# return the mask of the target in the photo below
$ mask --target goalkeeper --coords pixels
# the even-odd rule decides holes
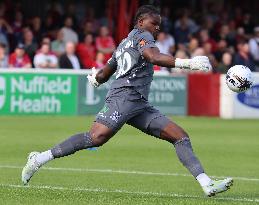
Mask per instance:
[[[51,160],[70,155],[80,150],[88,148],[101,146],[114,136],[119,129],[126,123],[138,129],[147,134],[169,142],[174,146],[177,155],[182,164],[184,165],[199,183],[207,196],[212,196],[216,194],[227,190],[232,185],[233,180],[229,178],[217,181],[212,179],[207,175],[198,159],[195,155],[188,135],[184,130],[153,107],[148,101],[148,96],[153,76],[153,65],[167,67],[206,71],[212,70],[209,60],[206,56],[198,56],[191,59],[181,59],[166,55],[160,53],[154,42],[159,30],[161,20],[161,16],[155,7],[149,5],[145,5],[139,8],[135,16],[135,27],[119,45],[105,66],[97,72],[93,67],[92,74],[87,76],[90,83],[95,87],[97,87],[104,83],[116,72],[116,78],[107,94],[104,107],[97,115],[90,130],[86,132],[73,135],[64,141],[58,144],[51,149],[43,152],[30,152],[27,163],[23,169],[22,174],[22,182],[26,185],[37,170],[43,165]]]

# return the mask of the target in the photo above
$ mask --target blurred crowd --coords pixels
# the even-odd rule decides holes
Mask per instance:
[[[23,13],[19,6],[19,2],[13,5],[9,9],[5,3],[0,4],[0,68],[54,68],[81,69],[88,69],[92,67],[101,68],[111,56],[116,47],[114,39],[109,31],[108,24],[108,19],[105,15],[98,19],[94,17],[94,8],[88,8],[87,15],[78,20],[76,13],[75,5],[72,3],[65,8],[58,2],[54,2],[47,6],[46,17],[34,16],[31,18],[25,18]],[[11,18],[8,14],[12,13]]]
[[[205,55],[209,57],[213,67],[213,72],[220,73],[226,73],[229,68],[233,65],[239,64],[247,66],[253,71],[259,71],[259,23],[257,26],[253,20],[251,14],[245,12],[240,8],[235,8],[232,13],[222,10],[215,12],[211,11],[208,13],[203,15],[197,20],[191,17],[191,13],[188,9],[183,9],[179,17],[176,21],[172,22],[169,17],[170,12],[167,7],[162,10],[162,31],[159,35],[156,43],[161,52],[173,55],[179,58],[186,58],[201,55]],[[168,69],[166,68],[156,68],[159,69]]]
[[[43,19],[40,15],[26,18],[18,2],[10,6],[0,2],[0,68],[48,68],[87,69],[94,67],[101,68],[111,56],[116,47],[114,39],[115,27],[115,21],[110,23],[106,9],[102,16],[96,17],[95,10],[91,7],[86,8],[83,14],[79,15],[75,4],[71,3],[65,7],[57,1],[46,5],[46,15]],[[168,54],[180,58],[190,58],[199,55],[205,55],[209,57],[213,67],[213,72],[218,73],[226,73],[229,68],[235,64],[240,64],[248,66],[253,71],[259,71],[259,25],[254,22],[250,13],[245,11],[238,7],[232,8],[232,12],[230,12],[212,5],[208,11],[198,15],[200,11],[192,12],[188,9],[184,8],[179,9],[173,19],[172,14],[168,7],[162,7],[161,10],[162,21],[161,30],[156,41],[156,44],[162,53]],[[155,70],[166,70],[174,73],[174,69],[166,68],[155,66]]]

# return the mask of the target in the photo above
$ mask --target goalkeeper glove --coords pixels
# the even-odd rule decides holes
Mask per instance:
[[[99,88],[100,84],[98,81],[97,83],[96,76],[98,72],[95,68],[94,66],[92,69],[92,74],[88,74],[87,76],[88,80],[90,83],[92,85],[97,88],[98,86]]]
[[[212,68],[212,67],[207,56],[197,56],[190,59],[184,59],[176,58],[175,63],[175,67],[180,68],[195,70],[199,70],[207,72],[211,70]]]

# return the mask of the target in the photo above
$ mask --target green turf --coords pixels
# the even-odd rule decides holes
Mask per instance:
[[[190,176],[181,176],[189,173],[178,161],[173,148],[170,144],[146,135],[133,128],[126,126],[104,146],[95,151],[84,150],[72,156],[50,162],[46,167],[65,169],[59,170],[42,169],[34,176],[30,183],[30,187],[22,188],[20,179],[21,168],[25,163],[28,152],[36,150],[41,151],[48,149],[61,140],[75,133],[84,131],[90,128],[93,117],[20,117],[0,117],[0,204],[114,204],[131,205],[140,204],[153,205],[164,204],[242,204],[254,204],[259,203],[259,120],[224,120],[213,118],[176,117],[174,120],[185,129],[191,136],[194,149],[202,162],[208,174],[212,176],[228,176],[237,177],[231,190],[214,198],[206,198],[195,180]],[[165,173],[177,173],[183,175],[179,176],[169,175]],[[118,173],[117,170],[129,172]],[[70,170],[65,168],[74,168],[74,170]],[[153,173],[163,173],[158,175]]]

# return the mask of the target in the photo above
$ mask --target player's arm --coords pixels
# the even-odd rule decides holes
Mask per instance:
[[[185,59],[175,58],[169,55],[164,54],[160,53],[159,49],[156,47],[148,47],[150,48],[145,48],[142,53],[142,54],[147,61],[155,65],[172,68],[181,68],[185,69],[198,70],[207,71],[211,70],[211,65],[207,56],[197,56],[191,59]]]
[[[87,77],[90,83],[95,87],[97,87],[104,83],[108,81],[111,76],[115,73],[116,69],[113,69],[111,65],[112,64],[107,63],[102,69],[98,70],[97,70],[94,68],[92,68],[92,74],[88,75]]]
[[[164,54],[160,53],[159,49],[155,47],[150,47],[152,48],[148,48],[144,49],[142,54],[147,61],[155,65],[156,65],[164,67],[168,67],[170,68],[175,67],[175,58],[171,56]]]
[[[116,70],[112,69],[109,64],[106,64],[104,67],[97,72],[96,79],[98,83],[102,84],[108,81],[110,77],[114,74]]]
[[[92,68],[92,73],[87,76],[88,79],[91,84],[95,87],[97,87],[104,83],[108,81],[111,76],[116,72],[117,67],[116,52],[114,52],[112,56],[107,62],[105,66],[101,69],[97,71],[95,68]]]

